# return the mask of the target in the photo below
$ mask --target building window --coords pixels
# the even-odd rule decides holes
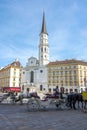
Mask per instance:
[[[14,71],[16,71],[16,68],[14,68]]]
[[[34,72],[32,70],[30,74],[31,75],[30,77],[31,79],[30,78],[30,83],[33,83],[34,81]]]
[[[71,69],[71,66],[69,66],[69,69]]]
[[[77,79],[77,77],[75,75],[74,78],[75,82]]]
[[[72,80],[72,76],[70,76],[70,80]]]
[[[74,70],[74,74],[76,74],[76,70]]]
[[[44,90],[43,89],[43,86],[41,84],[40,86],[40,91]]]
[[[65,74],[67,74],[67,71],[65,71]]]
[[[80,75],[82,75],[82,70],[80,70]]]
[[[53,71],[53,75],[55,75],[55,71]]]
[[[24,74],[25,74],[24,70],[23,73]]]
[[[60,75],[63,75],[63,71],[59,72],[62,74]]]
[[[67,67],[64,68],[67,69]]]
[[[86,67],[83,68],[86,69]]]
[[[41,52],[43,52],[43,48],[41,48]]]
[[[46,49],[45,47],[45,51],[46,53]]]
[[[61,67],[61,71],[63,68],[64,67]]]
[[[76,66],[73,67],[76,68]]]
[[[86,76],[86,71],[84,71],[84,75]]]
[[[72,71],[69,71],[70,76],[72,73]]]

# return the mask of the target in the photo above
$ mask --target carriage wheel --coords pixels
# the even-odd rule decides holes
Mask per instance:
[[[71,108],[65,103],[67,102],[59,101],[60,102],[56,104],[57,109],[64,110],[69,110]]]
[[[37,99],[29,99],[29,101],[27,103],[27,107],[28,111],[38,111],[40,107],[39,103]]]

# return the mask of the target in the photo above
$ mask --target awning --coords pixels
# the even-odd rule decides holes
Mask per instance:
[[[3,91],[11,91],[20,92],[21,90],[21,88],[19,87],[3,87]]]

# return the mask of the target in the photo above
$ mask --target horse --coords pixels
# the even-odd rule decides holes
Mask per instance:
[[[71,93],[67,95],[67,100],[69,104],[70,107],[76,109],[76,106],[75,106],[77,99],[77,95],[73,93]]]
[[[78,108],[80,108],[80,104],[81,102],[81,106],[83,110],[83,104],[84,102],[83,97],[81,93],[77,93],[76,96],[77,96],[76,99],[78,104]]]
[[[82,109],[85,108],[86,108],[86,106],[87,100],[84,100],[83,95],[80,93],[72,93],[67,95],[67,99],[71,108],[74,107],[72,108],[76,109],[76,102],[78,104],[78,108],[80,108],[80,102],[81,104]],[[83,105],[84,105],[84,106],[83,107]]]
[[[21,105],[23,104],[23,100],[24,98],[28,99],[33,97],[36,98],[40,98],[37,94],[36,92],[31,92],[33,93],[20,93],[16,99],[15,102],[18,102],[19,101]]]

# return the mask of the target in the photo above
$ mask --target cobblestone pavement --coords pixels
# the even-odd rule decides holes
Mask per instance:
[[[80,110],[67,110],[63,111],[59,110],[48,110],[44,111],[30,112],[27,111],[26,105],[11,105],[9,104],[7,105],[3,104],[5,105],[0,105],[0,130],[87,130],[87,113],[85,113]]]

